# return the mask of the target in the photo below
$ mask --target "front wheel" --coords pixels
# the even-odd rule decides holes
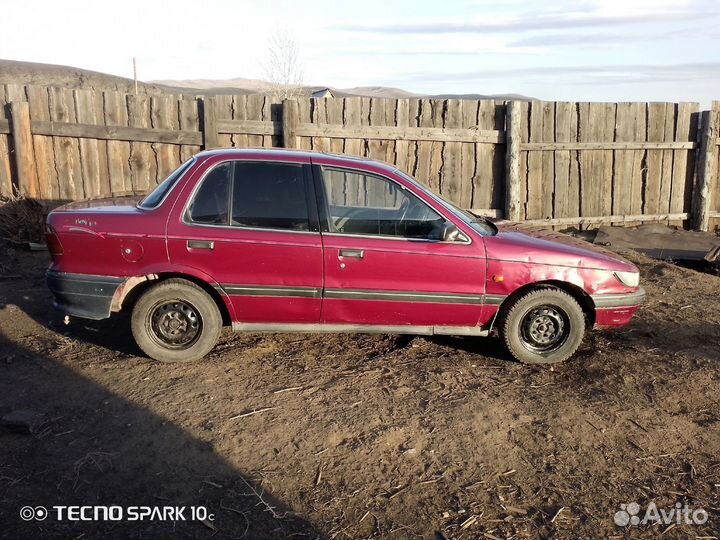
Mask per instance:
[[[169,279],[151,287],[138,300],[133,307],[131,319],[132,333],[140,349],[153,359],[164,362],[188,362],[200,359],[212,349],[218,340],[222,327],[222,316],[214,300],[201,288],[192,282],[182,279]]]
[[[581,307],[573,297],[564,291],[551,288],[532,290],[516,299],[505,314],[500,330],[509,352],[520,362],[534,364],[546,364],[562,362],[574,354],[581,343],[585,333],[585,318]]]

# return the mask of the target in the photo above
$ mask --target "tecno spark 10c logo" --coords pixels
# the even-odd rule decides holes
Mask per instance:
[[[617,526],[621,527],[637,525],[654,524],[701,525],[706,523],[709,517],[707,511],[701,508],[693,509],[680,503],[676,503],[674,507],[668,510],[666,509],[658,508],[654,502],[650,502],[644,512],[638,503],[633,502],[628,504],[620,504],[620,510],[614,514],[614,521]]]
[[[114,505],[112,506],[52,506],[49,511],[43,506],[34,507],[26,506],[20,509],[20,517],[25,521],[36,520],[40,521],[45,520],[49,515],[59,521],[197,521],[213,521],[215,517],[205,506],[131,506],[126,507]]]

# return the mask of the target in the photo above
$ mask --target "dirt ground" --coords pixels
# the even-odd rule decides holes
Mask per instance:
[[[29,434],[0,428],[0,538],[426,538],[661,538],[709,538],[720,537],[720,277],[632,255],[641,268],[649,299],[631,326],[611,332],[590,333],[577,357],[555,368],[524,366],[512,361],[498,340],[350,335],[245,335],[228,332],[208,359],[191,365],[162,365],[143,357],[132,342],[125,317],[94,323],[76,320],[67,327],[52,309],[43,278],[48,254],[0,250],[0,274],[22,274],[21,279],[0,279],[0,415],[24,408],[45,415]],[[22,506],[69,506],[205,506],[214,519],[169,521],[70,521],[51,514],[44,520],[22,521],[18,514]],[[617,527],[612,520],[620,505],[635,502],[644,507],[651,502],[666,510],[679,503],[708,511],[709,520],[703,525]]]

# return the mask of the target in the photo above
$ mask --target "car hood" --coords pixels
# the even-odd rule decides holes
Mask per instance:
[[[491,259],[558,266],[579,267],[614,271],[637,272],[636,266],[617,254],[578,238],[550,230],[525,225],[500,222],[496,224],[498,231],[496,235],[485,238],[487,257]]]
[[[132,211],[137,209],[137,205],[145,195],[135,195],[133,196],[113,197],[83,200],[69,203],[59,207],[54,210],[56,212],[71,212],[82,211],[105,212],[123,212]]]

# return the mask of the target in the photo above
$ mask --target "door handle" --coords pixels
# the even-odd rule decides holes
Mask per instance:
[[[187,240],[187,248],[190,249],[207,250],[212,251],[214,248],[214,241],[194,240]]]
[[[364,251],[357,249],[340,249],[339,254],[340,257],[345,257],[352,258],[363,259],[364,255]]]

